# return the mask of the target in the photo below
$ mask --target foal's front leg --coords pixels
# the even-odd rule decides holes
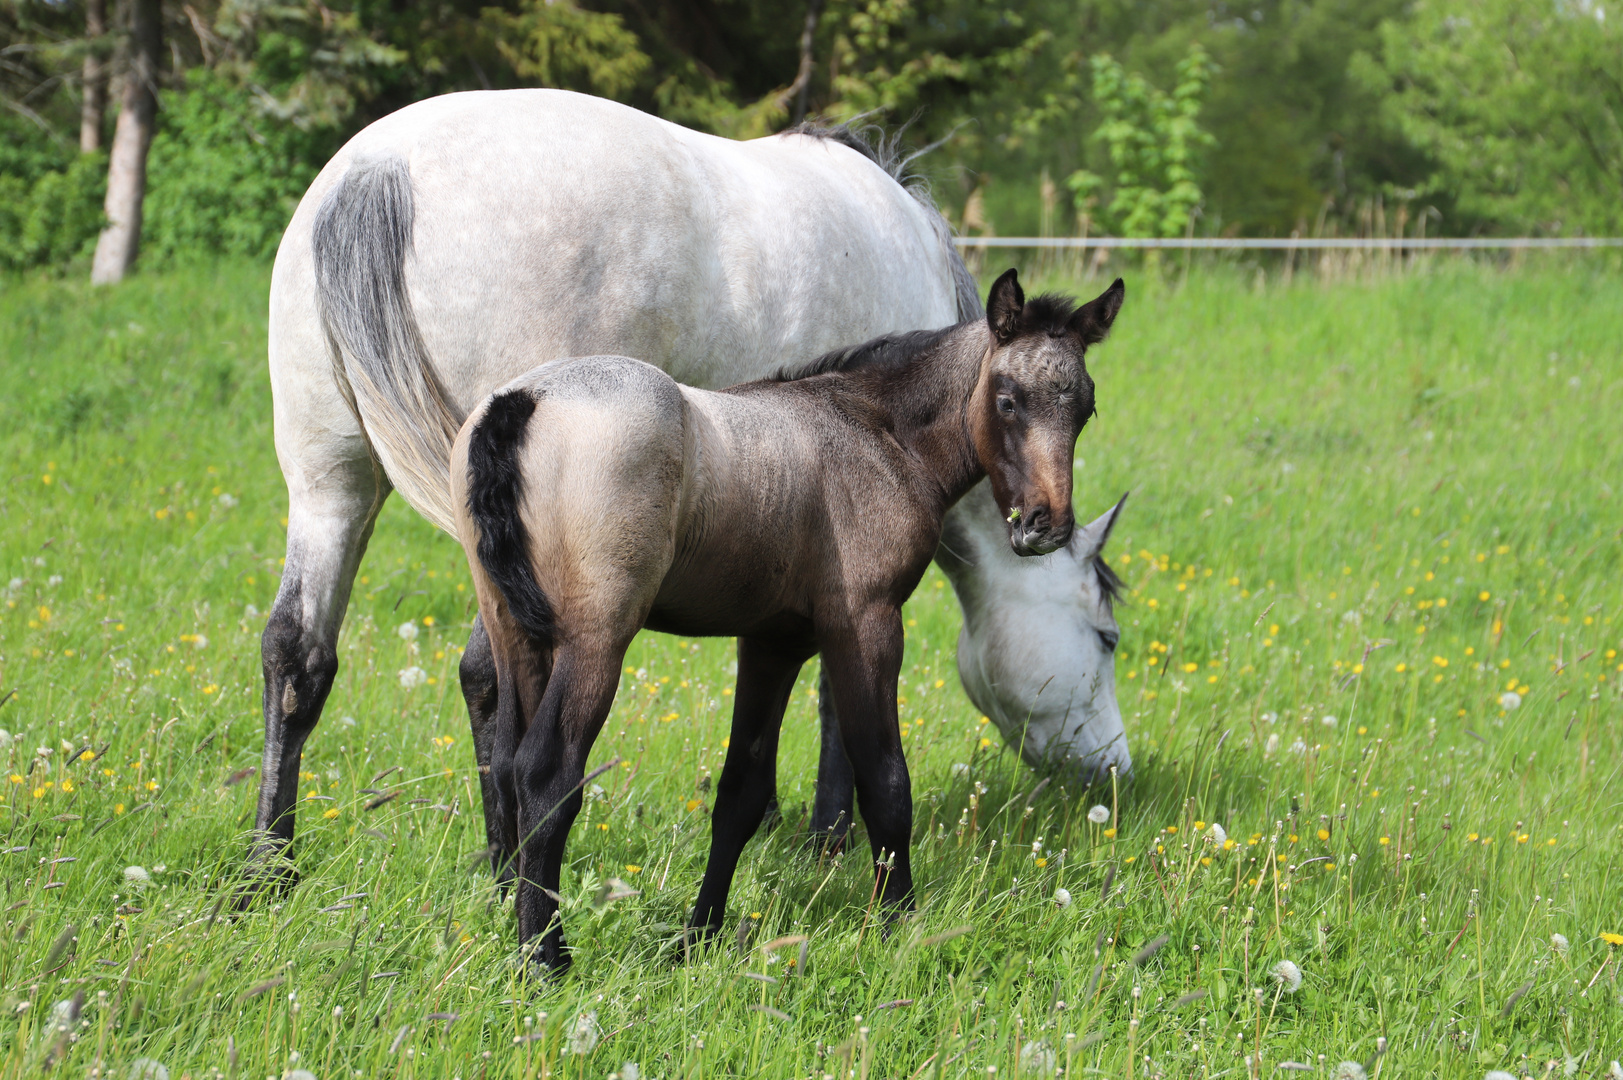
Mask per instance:
[[[530,943],[529,962],[561,972],[571,963],[561,929],[557,896],[561,878],[561,864],[569,831],[583,804],[581,785],[589,752],[610,710],[618,684],[626,644],[572,642],[558,647],[540,706],[515,750],[512,771],[516,786],[519,852],[517,904],[520,943]]]
[[[782,719],[800,668],[811,654],[810,648],[741,637],[738,652],[738,677],[728,751],[720,778],[712,820],[712,843],[704,876],[690,924],[694,937],[705,937],[722,928],[727,899],[742,849],[758,828],[774,796],[776,758]]]
[[[895,911],[912,905],[912,884],[909,849],[912,819],[910,779],[900,739],[896,696],[903,651],[903,634],[900,611],[891,607],[877,607],[858,614],[849,625],[833,628],[824,635],[822,653],[835,701],[845,750],[853,771],[857,798],[869,838],[884,905]]]

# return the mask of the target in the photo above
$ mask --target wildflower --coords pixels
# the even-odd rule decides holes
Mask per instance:
[[[1062,909],[1068,906],[1071,902],[1071,895],[1065,888],[1056,888],[1053,897],[1053,901],[1057,907]]]
[[[205,636],[200,634],[192,636],[192,643],[195,649],[202,650],[208,646],[210,640]]]
[[[1298,965],[1289,960],[1281,960],[1270,969],[1270,974],[1286,993],[1294,993],[1299,990],[1302,982],[1302,973]]]
[[[622,1065],[617,1073],[611,1075],[610,1080],[640,1080],[640,1068],[635,1062],[625,1061]]]
[[[568,1053],[583,1055],[590,1053],[597,1045],[601,1037],[601,1030],[597,1021],[596,1011],[589,1011],[578,1015],[569,1029],[566,1037]]]
[[[1344,1061],[1337,1065],[1332,1074],[1332,1080],[1366,1080],[1366,1070],[1359,1062]]]
[[[131,1065],[128,1075],[130,1080],[169,1080],[169,1071],[164,1065],[154,1059],[144,1057],[135,1060]]]
[[[123,872],[124,879],[127,884],[139,888],[148,885],[151,881],[150,875],[144,867],[137,865],[126,866]]]
[[[1522,696],[1513,690],[1509,690],[1501,694],[1499,701],[1501,707],[1507,711],[1512,711],[1520,707],[1522,700]]]
[[[419,635],[418,627],[415,623],[410,621],[400,624],[397,630],[399,637],[403,640],[410,642],[415,641]]]
[[[1517,1080],[1514,1074],[1503,1070],[1491,1070],[1485,1074],[1484,1080]]]
[[[426,683],[428,678],[427,674],[421,667],[414,665],[400,671],[398,675],[401,687],[409,690]]]
[[[1223,847],[1228,839],[1226,831],[1220,824],[1214,822],[1205,830],[1205,836],[1209,838],[1216,847]]]
[[[1328,728],[1336,728],[1339,722],[1338,718],[1332,715],[1326,715],[1322,717],[1321,723]]]
[[[1278,733],[1270,733],[1265,744],[1264,751],[1264,756],[1270,756],[1278,751],[1280,740]]]
[[[1569,948],[1569,941],[1565,936],[1559,933],[1553,933],[1550,938],[1550,943],[1553,951],[1558,955],[1565,956]]]
[[[1087,819],[1092,823],[1096,825],[1101,825],[1106,823],[1110,820],[1111,814],[1109,808],[1101,804],[1092,807],[1087,814]]]
[[[1610,945],[1615,946],[1623,946],[1623,934],[1608,932],[1602,932],[1600,935],[1601,939]]]

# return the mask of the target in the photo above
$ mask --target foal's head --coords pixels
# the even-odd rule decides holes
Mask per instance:
[[[1095,411],[1094,387],[1083,360],[1087,347],[1104,339],[1123,301],[1125,290],[1120,278],[1096,299],[1074,310],[1072,299],[1044,295],[1027,302],[1012,268],[993,283],[986,309],[992,344],[971,404],[971,430],[980,461],[987,473],[999,508],[1007,521],[1012,549],[1021,556],[1048,554],[1068,544],[1075,523],[1071,507],[1074,445],[1082,428]]]

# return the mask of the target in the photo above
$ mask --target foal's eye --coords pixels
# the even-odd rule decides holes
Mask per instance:
[[[997,407],[1000,413],[1006,417],[1014,416],[1015,411],[1015,404],[1012,397],[1005,395],[1000,395],[997,399]]]
[[[1115,631],[1099,630],[1097,632],[1102,644],[1107,652],[1114,652],[1119,642],[1119,633]]]

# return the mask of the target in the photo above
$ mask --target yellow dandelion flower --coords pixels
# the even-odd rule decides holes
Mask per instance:
[[[1317,836],[1320,841],[1327,841],[1330,837],[1329,829],[1321,828],[1317,832]]]
[[[339,810],[335,807],[326,810],[323,814],[323,818],[328,819],[332,819],[339,816]]]
[[[633,874],[637,874],[641,872],[642,868],[640,865],[632,864],[625,864],[624,868],[627,873]]]
[[[1623,934],[1608,932],[1602,932],[1600,936],[1602,940],[1611,945],[1616,946],[1623,946]]]

